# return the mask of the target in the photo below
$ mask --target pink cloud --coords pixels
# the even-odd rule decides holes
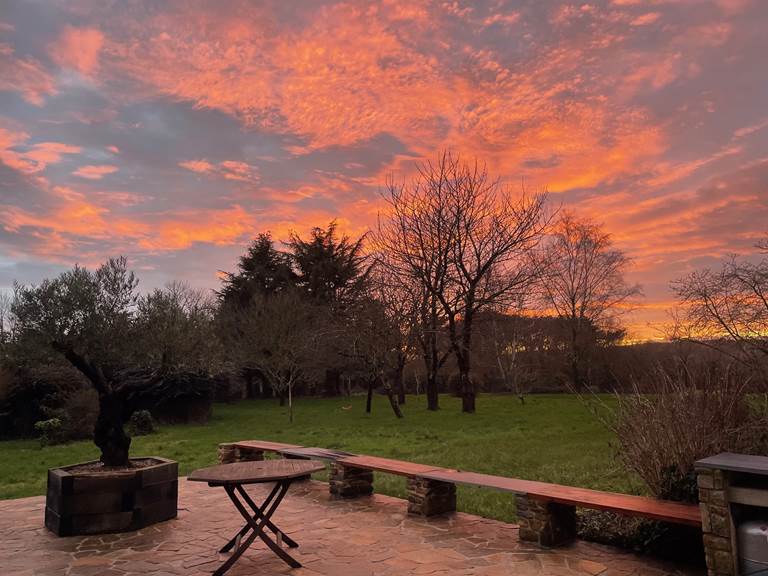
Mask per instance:
[[[90,76],[97,71],[99,63],[99,57],[104,41],[104,34],[96,28],[77,28],[70,26],[66,26],[57,40],[50,48],[51,57],[62,67],[76,70],[85,76]]]
[[[54,79],[45,69],[39,61],[31,57],[23,58],[16,57],[13,49],[9,44],[0,43],[0,91],[12,91],[20,93],[26,101],[37,106],[42,106],[46,96],[55,95],[57,91]]]
[[[225,160],[215,164],[203,159],[180,162],[179,166],[196,173],[211,175],[217,175],[229,180],[246,181],[254,181],[258,180],[258,170],[247,163],[238,161]]]
[[[30,137],[27,133],[9,128],[0,125],[0,162],[15,170],[27,174],[34,174],[44,171],[48,165],[60,162],[64,155],[76,154],[82,151],[80,147],[57,142],[42,142],[30,146],[25,144]],[[23,151],[18,148],[25,148]]]
[[[651,24],[655,22],[660,18],[661,14],[658,12],[650,12],[641,15],[633,19],[630,24],[633,26],[643,26]]]
[[[118,171],[118,167],[111,165],[87,165],[80,167],[72,173],[75,176],[87,179],[98,180],[102,178],[106,175],[114,173]]]
[[[199,173],[210,173],[215,169],[214,165],[207,161],[203,160],[190,160],[188,161],[180,162],[179,165],[180,166],[194,172]]]

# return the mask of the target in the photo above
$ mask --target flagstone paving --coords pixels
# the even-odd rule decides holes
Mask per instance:
[[[519,541],[516,526],[463,513],[429,520],[407,516],[405,501],[380,495],[349,501],[331,500],[325,483],[309,481],[295,483],[273,519],[301,545],[290,552],[305,566],[293,571],[260,543],[254,544],[227,575],[358,576],[380,575],[555,576],[626,576],[699,575],[694,571],[676,570],[673,566],[605,546],[582,542],[563,549],[548,550]],[[57,538],[43,527],[44,496],[0,502],[0,574],[7,576],[138,576],[209,575],[225,557],[216,552],[241,525],[241,520],[222,490],[180,479],[179,518],[135,532],[102,536]],[[250,486],[249,493],[261,499],[267,494],[265,486]]]

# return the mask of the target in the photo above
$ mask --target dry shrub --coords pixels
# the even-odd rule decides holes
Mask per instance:
[[[680,365],[673,369],[656,368],[641,381],[634,381],[630,393],[616,394],[617,404],[613,416],[606,420],[617,436],[619,457],[628,469],[637,473],[645,482],[657,498],[696,502],[697,498],[694,464],[697,460],[725,451],[745,453],[764,453],[767,442],[766,424],[768,420],[765,405],[749,393],[749,378],[739,371],[716,366],[702,367],[693,370]]]

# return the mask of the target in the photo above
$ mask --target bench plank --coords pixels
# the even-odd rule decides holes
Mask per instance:
[[[541,482],[502,477],[472,472],[454,471],[436,471],[420,473],[423,478],[459,484],[492,488],[538,499],[595,509],[603,510],[694,526],[701,526],[701,515],[699,505],[660,500],[647,497],[600,491],[583,488],[565,486]]]
[[[417,477],[449,483],[490,488],[526,496],[535,499],[588,508],[602,510],[699,527],[702,521],[698,505],[659,500],[647,497],[607,492],[575,487],[455,470],[447,468],[373,456],[351,455],[346,452],[321,448],[306,447],[290,444],[266,441],[242,441],[234,444],[238,447],[275,452],[294,457],[323,459],[335,461],[341,465],[410,477]]]
[[[371,456],[354,456],[338,460],[338,463],[342,465],[389,473],[404,476],[417,476],[424,477],[425,473],[432,472],[450,472],[450,469],[416,463]]]
[[[302,446],[291,444],[267,441],[248,440],[250,441],[240,441],[233,444],[239,448],[245,448],[268,451],[275,452],[280,452],[287,449],[298,449]]]
[[[355,456],[355,454],[349,452],[338,450],[314,447],[308,447],[304,448],[296,448],[284,449],[279,452],[285,456],[296,458],[315,459],[335,461],[353,456]]]

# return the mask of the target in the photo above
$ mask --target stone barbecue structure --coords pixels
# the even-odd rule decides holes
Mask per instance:
[[[696,467],[702,522],[703,539],[709,576],[734,576],[745,573],[740,568],[739,555],[738,524],[759,518],[763,522],[768,522],[768,457],[724,453],[697,462]],[[768,559],[768,540],[765,544],[765,555]],[[748,551],[741,550],[748,555]]]

